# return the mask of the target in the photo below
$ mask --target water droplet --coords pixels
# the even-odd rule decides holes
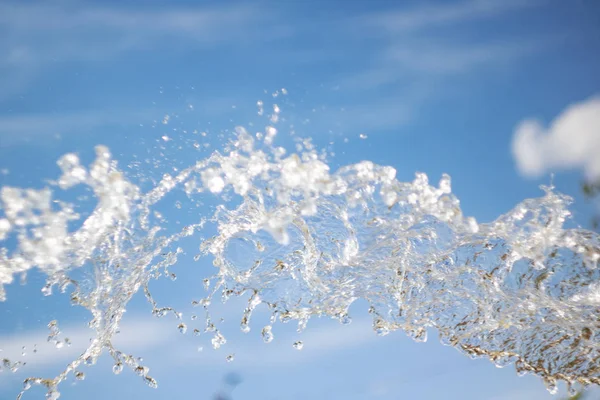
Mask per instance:
[[[135,373],[139,376],[145,376],[148,374],[149,370],[149,368],[144,366],[137,366],[135,369]]]
[[[112,369],[114,374],[116,375],[120,374],[123,370],[123,364],[120,362],[118,362],[114,364],[113,369]]]
[[[379,319],[374,323],[374,329],[377,335],[381,336],[385,336],[389,333],[389,329],[387,325],[383,320]]]
[[[60,398],[60,394],[58,391],[50,389],[46,394],[46,399],[49,400],[57,400]]]
[[[577,396],[578,392],[578,391],[574,385],[570,382],[568,382],[567,385],[567,392],[569,397],[573,397]]]
[[[43,295],[45,296],[49,296],[52,295],[52,285],[48,284],[46,284],[41,290]]]
[[[544,380],[544,383],[549,393],[553,395],[557,393],[558,392],[558,388],[555,380],[551,378],[548,378]]]
[[[178,331],[179,329],[180,333],[185,334],[187,331],[187,327],[185,323],[180,323],[178,326]]]
[[[240,324],[240,328],[243,333],[247,333],[250,332],[251,329],[248,323],[248,321],[246,317],[245,316]]]
[[[359,135],[360,139],[364,139],[363,140],[368,138],[368,136],[366,134],[362,133]]]
[[[308,318],[306,317],[302,317],[298,322],[297,332],[300,333],[304,331],[306,327],[308,322]]]
[[[297,341],[293,343],[293,347],[297,350],[302,350],[303,346],[303,342],[301,341]]]
[[[158,383],[157,382],[154,378],[147,376],[144,379],[145,383],[150,387],[154,389],[155,389],[158,387]]]
[[[76,380],[83,381],[85,379],[85,375],[84,373],[80,371],[76,371],[74,375]]]
[[[346,313],[344,313],[340,315],[339,319],[340,323],[344,325],[348,325],[352,322],[352,318]]]
[[[213,338],[211,340],[212,346],[214,349],[218,349],[227,342],[224,336],[219,332],[217,332]]]
[[[234,361],[235,355],[236,354],[231,354],[227,356],[226,359],[227,362],[231,362]]]
[[[262,329],[262,336],[263,340],[265,343],[269,343],[273,340],[274,336],[272,332],[272,328],[269,324]]]

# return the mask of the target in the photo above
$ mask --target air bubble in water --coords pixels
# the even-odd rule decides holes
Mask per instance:
[[[81,381],[85,379],[85,375],[84,373],[80,371],[76,371],[74,375],[76,380],[77,380]]]

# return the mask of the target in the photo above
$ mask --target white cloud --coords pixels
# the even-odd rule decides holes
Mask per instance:
[[[530,177],[538,177],[547,172],[565,169],[582,169],[588,179],[600,179],[600,96],[596,96],[569,106],[546,128],[538,121],[534,119],[528,119],[519,123],[514,132],[512,144],[512,150],[518,170],[524,175]]]

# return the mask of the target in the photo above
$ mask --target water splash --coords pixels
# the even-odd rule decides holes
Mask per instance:
[[[48,398],[59,399],[58,386],[72,373],[77,380],[85,377],[77,368],[82,364],[92,365],[104,351],[114,359],[113,373],[118,374],[127,366],[152,387],[158,386],[140,360],[113,347],[112,342],[128,303],[135,293],[143,291],[156,317],[172,314],[180,320],[182,315],[170,307],[159,307],[149,289],[150,280],[175,276],[168,271],[182,252],[177,241],[201,231],[207,222],[215,225],[218,233],[200,244],[202,255],[211,256],[217,273],[203,282],[210,295],[192,303],[206,310],[206,332],[211,334],[214,349],[225,345],[227,340],[211,321],[210,304],[217,294],[225,301],[231,296],[250,295],[247,307],[241,313],[240,330],[248,332],[253,311],[260,306],[269,308],[272,320],[261,332],[264,342],[273,341],[273,323],[295,320],[301,332],[313,316],[328,316],[350,324],[349,306],[359,298],[369,302],[374,331],[381,336],[400,329],[419,342],[427,339],[427,328],[436,328],[441,341],[473,357],[486,357],[501,367],[514,363],[519,373],[535,372],[554,393],[557,381],[600,384],[600,282],[600,236],[587,230],[565,228],[570,199],[545,186],[543,197],[523,201],[510,212],[487,224],[462,215],[458,200],[451,192],[450,176],[444,175],[436,187],[421,173],[411,182],[397,181],[394,169],[366,161],[333,171],[307,140],[297,154],[287,155],[285,149],[270,145],[278,131],[270,125],[257,140],[240,127],[224,154],[217,152],[173,176],[168,174],[147,194],[123,175],[106,147],[96,147],[96,160],[86,169],[75,154],[67,154],[58,161],[62,174],[52,187],[65,191],[76,185],[86,185],[98,200],[95,210],[81,222],[75,204],[54,200],[51,188],[39,190],[8,187],[1,188],[0,240],[16,239],[17,246],[0,248],[0,299],[5,300],[4,285],[12,283],[15,277],[36,267],[49,276],[42,292],[49,296],[55,287],[70,291],[72,303],[89,309],[95,337],[85,351],[54,378],[27,378],[20,396],[33,385],[46,386]],[[183,190],[190,199],[217,195],[223,200],[211,217],[190,222],[176,234],[161,229],[162,217],[152,209],[170,192]],[[57,321],[51,321],[49,340],[59,342]],[[81,268],[93,271],[86,280],[74,278]],[[274,123],[279,119],[279,107],[275,106],[269,120]],[[16,364],[4,359],[4,368],[13,369]],[[186,334],[187,326],[180,321],[177,329]],[[301,350],[303,342],[296,342],[293,347]]]

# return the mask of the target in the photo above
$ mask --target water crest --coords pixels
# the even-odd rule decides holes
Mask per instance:
[[[174,175],[166,174],[153,189],[145,193],[120,170],[106,147],[96,147],[96,160],[88,167],[82,166],[77,156],[69,153],[57,161],[63,173],[51,187],[39,190],[3,187],[0,192],[0,238],[7,246],[0,248],[0,299],[6,298],[3,286],[35,267],[48,275],[43,294],[69,288],[72,303],[89,309],[95,337],[84,352],[53,379],[30,378],[25,381],[24,391],[37,384],[47,387],[48,398],[59,398],[58,385],[71,374],[81,381],[80,364],[93,364],[103,352],[114,358],[113,372],[119,375],[125,366],[137,374],[152,388],[158,385],[138,359],[115,348],[112,343],[131,296],[142,290],[148,300],[153,316],[172,314],[181,321],[182,315],[170,307],[159,307],[150,292],[150,281],[161,277],[176,278],[169,270],[183,251],[177,244],[182,238],[201,234],[207,223],[216,226],[216,235],[199,242],[202,255],[212,258],[216,274],[200,283],[210,294],[193,304],[206,309],[206,329],[216,350],[228,342],[211,321],[209,309],[214,297],[249,296],[248,305],[240,313],[242,331],[250,332],[252,312],[262,306],[272,314],[271,323],[260,331],[266,344],[273,340],[276,321],[297,321],[300,332],[313,316],[327,316],[349,325],[349,308],[358,298],[368,301],[374,331],[381,336],[400,329],[419,342],[427,339],[427,329],[436,329],[442,342],[472,357],[486,357],[501,367],[514,364],[519,373],[537,373],[553,391],[558,381],[600,384],[599,315],[600,308],[599,235],[582,229],[565,229],[570,199],[545,186],[542,197],[526,200],[492,222],[480,223],[463,215],[458,200],[451,192],[450,176],[444,175],[436,186],[422,173],[411,182],[397,181],[394,169],[366,161],[333,171],[308,141],[296,155],[271,145],[278,131],[270,125],[257,139],[240,127],[226,153],[217,152]],[[172,191],[183,191],[193,201],[210,196],[222,199],[214,214],[202,216],[175,233],[166,233],[161,216],[153,209]],[[93,192],[98,205],[81,221],[75,204],[53,200],[53,192],[68,189],[83,184]],[[57,321],[51,321],[48,341],[62,345]],[[76,279],[78,269],[94,270],[85,280]],[[279,107],[274,107],[270,120],[274,125],[279,117]],[[3,369],[14,369],[16,364],[4,359]],[[176,327],[185,334],[188,326],[180,321]],[[299,341],[292,344],[299,351],[304,344]]]

